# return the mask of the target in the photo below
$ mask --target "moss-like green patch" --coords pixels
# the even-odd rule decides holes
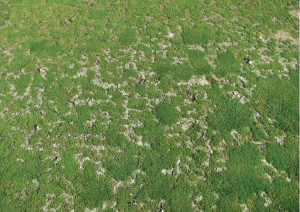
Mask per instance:
[[[259,112],[270,117],[276,120],[276,126],[285,131],[293,133],[298,135],[299,117],[299,109],[298,111],[299,103],[299,99],[298,90],[299,84],[297,71],[291,71],[291,80],[285,79],[281,79],[276,76],[269,76],[268,79],[262,79],[258,80],[257,86],[254,97],[259,101],[257,105]]]
[[[253,120],[253,112],[252,112],[249,104],[243,104],[236,100],[228,99],[230,98],[218,92],[219,88],[213,88],[214,93],[212,97],[213,103],[215,106],[214,113],[209,115],[207,119],[209,124],[212,128],[217,130],[223,133],[227,133],[234,129],[239,131],[245,127],[250,126]]]
[[[195,73],[200,75],[207,74],[211,74],[213,69],[212,68],[208,63],[206,59],[205,58],[205,53],[200,51],[195,51],[189,51],[189,59],[191,63],[192,66],[196,69]]]
[[[231,73],[237,72],[239,69],[239,65],[234,54],[230,51],[225,51],[227,52],[222,52],[218,54],[216,62],[217,67],[216,70],[218,75],[223,76],[224,76]]]
[[[155,112],[157,118],[162,124],[166,124],[167,125],[176,123],[177,119],[178,119],[179,113],[176,109],[174,105],[167,103],[161,103],[156,107]]]
[[[273,144],[268,144],[266,149],[267,151],[267,157],[268,161],[272,162],[273,165],[278,169],[287,171],[288,174],[293,177],[298,177],[298,162],[299,164],[298,154],[297,143],[298,145],[297,139],[291,138],[286,138],[283,145],[277,144],[271,143]]]
[[[119,43],[123,45],[127,45],[132,43],[136,41],[136,33],[132,28],[131,30],[130,28],[125,30],[120,34],[119,39]]]
[[[252,196],[258,194],[265,189],[266,183],[263,178],[263,172],[262,168],[259,168],[261,159],[262,159],[262,154],[257,146],[248,142],[238,147],[232,148],[229,152],[229,159],[227,163],[227,170],[222,173],[213,175],[212,181],[218,185],[218,189],[222,196],[233,198],[238,198],[241,202]]]
[[[209,33],[207,29],[206,28],[203,28],[199,29],[188,29],[184,30],[182,34],[183,40],[185,44],[198,44],[206,46],[209,40]]]

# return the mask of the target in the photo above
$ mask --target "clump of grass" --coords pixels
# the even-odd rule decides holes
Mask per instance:
[[[199,132],[201,128],[200,127],[198,124],[195,124],[189,128],[186,132],[186,133],[191,139],[195,141],[196,140],[197,140],[199,136],[198,135]]]
[[[91,109],[90,107],[86,105],[81,105],[83,106],[77,106],[76,109],[78,115],[78,119],[81,123],[82,122],[89,120],[91,117]]]
[[[29,85],[31,81],[31,76],[28,74],[23,74],[25,75],[21,75],[21,76],[16,82],[16,89],[19,94],[23,93]]]
[[[216,70],[218,75],[219,74],[220,76],[224,76],[231,72],[235,72],[239,70],[239,65],[234,54],[230,51],[225,51],[227,52],[222,52],[218,54],[216,63],[217,67]]]
[[[63,51],[62,47],[60,45],[56,44],[51,44],[46,40],[40,40],[42,41],[32,42],[30,44],[30,51],[34,53],[41,54],[55,54],[60,52]]]
[[[135,132],[139,137],[139,135],[143,136],[143,141],[151,144],[151,148],[156,149],[156,147],[158,148],[162,147],[160,146],[165,142],[161,142],[164,140],[164,133],[163,128],[161,124],[154,121],[154,119],[152,119],[152,113],[150,117],[147,113],[144,121],[144,125],[143,128],[135,128]]]
[[[153,65],[153,70],[156,74],[158,78],[159,79],[160,79],[173,72],[172,71],[171,65],[166,63],[167,62],[161,61],[159,61],[157,62]]]
[[[262,154],[257,146],[248,142],[240,146],[230,149],[229,154],[229,160],[227,163],[227,170],[220,174],[213,174],[212,182],[213,181],[217,187],[222,196],[226,196],[232,198],[237,198],[243,201],[255,194],[258,195],[260,191],[263,191],[266,186],[266,182],[264,182],[262,177],[263,173],[262,169],[258,168],[260,164],[262,158]]]
[[[216,130],[222,133],[228,133],[234,129],[239,131],[246,127],[251,125],[252,121],[252,116],[253,114],[249,105],[240,103],[239,101],[230,99],[222,94],[218,87],[214,86],[211,91],[213,103],[216,106],[213,114],[210,114],[207,119],[210,126]]]
[[[89,17],[90,19],[99,20],[103,19],[104,17],[108,15],[108,13],[104,10],[100,10],[96,9],[98,10],[93,10],[89,11]]]
[[[298,176],[298,164],[299,160],[298,155],[298,149],[296,148],[298,144],[297,139],[290,138],[286,138],[283,145],[280,145],[276,143],[268,144],[266,149],[267,153],[267,160],[271,162],[278,169],[287,171],[288,174],[295,177]]]
[[[210,74],[212,71],[212,67],[210,66],[205,58],[205,53],[200,51],[189,51],[189,59],[191,64],[195,69],[195,73],[198,74]]]
[[[137,160],[134,154],[134,151],[131,150],[134,148],[128,148],[130,149],[126,150],[123,152],[114,156],[110,159],[108,160],[106,164],[107,168],[107,173],[114,178],[118,180],[124,180],[132,174],[137,163]]]
[[[123,45],[128,45],[132,43],[136,42],[137,38],[136,37],[136,32],[134,30],[129,28],[130,29],[127,29],[120,34],[119,39],[119,43]]]
[[[166,125],[171,124],[177,123],[176,122],[178,118],[179,114],[179,113],[176,109],[174,105],[167,103],[161,103],[156,107],[155,112],[157,118],[161,123]]]
[[[208,63],[204,60],[203,63],[199,62],[198,66],[193,67],[187,64],[179,65],[170,64],[165,61],[160,61],[154,64],[153,69],[153,70],[156,74],[157,78],[160,82],[166,88],[170,87],[170,79],[174,80],[177,82],[183,80],[188,80],[194,75],[209,73],[210,68],[211,68]]]
[[[67,150],[64,154],[62,159],[62,163],[64,164],[63,170],[62,168],[61,173],[69,179],[75,179],[79,174],[80,176],[80,170],[78,165],[74,159],[75,158],[74,153],[71,152],[73,151]]]
[[[223,196],[225,197],[220,198],[218,202],[217,206],[220,211],[240,211],[241,207],[238,201],[238,199],[236,196],[235,198],[231,197]]]
[[[105,201],[111,198],[111,189],[108,183],[103,180],[98,179],[95,177],[90,177],[84,176],[82,184],[82,189],[78,191],[78,196],[77,200],[79,205],[84,205],[91,208],[98,207],[103,204],[103,201]]]
[[[109,124],[109,126],[107,130],[105,132],[106,139],[106,143],[111,146],[122,146],[126,139],[123,134],[122,134],[118,131],[120,130],[118,125],[113,123],[111,124]]]
[[[184,43],[192,45],[193,44],[197,44],[205,46],[208,44],[209,38],[209,34],[207,30],[208,29],[202,28],[203,29],[194,28],[192,29],[188,29],[183,31],[182,35]]]
[[[270,192],[270,198],[272,199],[276,199],[276,201],[272,203],[271,208],[273,211],[278,210],[279,207],[282,211],[299,211],[299,200],[298,202],[299,196],[298,197],[299,190],[299,186],[297,183],[297,181],[289,182],[284,178],[280,177],[275,179],[273,182],[269,194]]]
[[[100,51],[103,45],[102,41],[103,42],[106,42],[104,41],[108,39],[108,37],[104,35],[100,38],[99,36],[97,39],[97,37],[88,42],[86,42],[86,43],[81,49],[82,51],[87,52],[96,52],[94,51],[98,52]]]
[[[256,90],[253,97],[259,101],[257,107],[261,114],[269,116],[277,121],[275,124],[277,127],[287,132],[298,134],[299,118],[299,109],[298,111],[299,101],[298,88],[299,84],[297,71],[291,71],[291,80],[285,79],[281,79],[276,76],[269,76],[268,79],[259,79],[258,81]]]

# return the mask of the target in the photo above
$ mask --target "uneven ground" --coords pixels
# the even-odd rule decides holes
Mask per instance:
[[[298,132],[299,70],[298,49],[298,0],[288,0],[217,1],[211,0],[123,0],[119,1],[103,0],[0,0],[0,211],[11,211],[181,211],[298,211]]]

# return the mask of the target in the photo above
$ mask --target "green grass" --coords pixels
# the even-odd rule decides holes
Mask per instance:
[[[239,70],[239,66],[236,60],[236,58],[234,54],[230,51],[226,51],[228,52],[222,52],[218,53],[217,57],[217,61],[216,62],[217,68],[216,70],[218,75],[223,76],[224,76],[233,72],[238,72]]]
[[[229,160],[227,163],[227,170],[220,174],[212,175],[216,177],[211,180],[217,184],[218,184],[220,191],[223,196],[229,197],[233,199],[237,198],[241,202],[245,201],[245,200],[254,195],[258,195],[262,191],[264,190],[267,183],[263,176],[262,168],[259,168],[260,164],[260,160],[262,159],[262,155],[258,147],[253,144],[247,143],[242,145],[234,148],[229,151]]]
[[[288,183],[285,179],[281,178],[277,178],[273,183],[271,193],[270,191],[271,196],[277,200],[273,205],[272,207],[273,209],[278,208],[281,210],[289,211],[293,211],[298,210],[299,206],[297,193],[299,193],[299,187],[294,182],[290,183]]]
[[[199,44],[200,45],[206,46],[208,44],[209,40],[209,30],[206,28],[203,28],[199,29],[188,29],[184,30],[182,34],[183,40],[185,44],[195,45]]]
[[[299,150],[295,149],[296,144],[294,140],[289,138],[286,138],[283,145],[277,144],[272,143],[272,144],[267,145],[267,158],[274,166],[280,170],[283,170],[287,172],[291,177],[296,177],[296,179],[299,175],[298,170],[298,165],[299,161],[298,156],[298,151]]]
[[[173,105],[168,103],[161,103],[156,107],[155,112],[157,118],[160,122],[161,123],[167,125],[171,124],[175,124],[178,118],[179,114],[179,113]]]
[[[120,34],[119,39],[119,43],[122,45],[126,45],[131,44],[135,42],[136,42],[136,33],[133,29],[127,28],[129,29],[126,29]]]
[[[201,75],[206,74],[210,74],[213,70],[211,66],[210,66],[205,58],[205,53],[200,51],[189,51],[189,59],[192,66],[196,69],[195,72],[197,74]]]
[[[290,74],[292,78],[291,80],[285,79],[280,79],[276,76],[269,76],[266,80],[260,79],[258,82],[258,86],[255,93],[255,97],[260,101],[257,106],[260,112],[276,120],[276,126],[285,131],[291,133],[298,134],[299,128],[298,130],[299,120],[298,121],[299,113],[299,103],[298,86],[299,88],[298,73],[295,71],[291,71]]]
[[[298,45],[299,23],[294,11],[300,11],[297,1],[233,1],[225,0],[220,3],[209,0],[127,1],[13,0],[0,2],[0,211],[211,211],[242,211],[246,208],[250,211],[298,211],[299,176],[298,169],[299,141],[299,70]],[[284,137],[282,143],[276,141]]]
[[[249,104],[242,104],[237,100],[233,100],[226,96],[222,94],[219,88],[213,88],[212,93],[212,98],[215,104],[214,112],[209,116],[207,120],[209,124],[212,128],[217,130],[222,133],[228,133],[233,130],[242,131],[245,127],[250,126],[253,120],[253,113]]]
[[[63,49],[59,44],[55,43],[56,44],[50,44],[47,40],[44,40],[40,41],[35,41],[31,42],[30,46],[30,50],[32,53],[39,54],[54,54],[59,53],[63,51]]]

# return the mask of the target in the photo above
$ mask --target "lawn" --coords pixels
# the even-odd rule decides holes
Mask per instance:
[[[251,1],[177,0],[150,0],[113,1],[105,0],[5,0],[0,3],[0,211],[6,212],[15,211],[299,211],[299,175],[299,2],[294,0],[278,1],[255,0]]]

